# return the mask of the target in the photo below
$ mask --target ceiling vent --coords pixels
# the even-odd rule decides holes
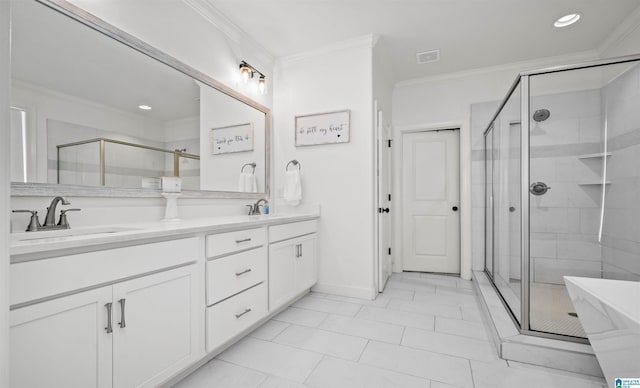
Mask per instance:
[[[419,64],[424,64],[429,63],[436,62],[440,60],[440,51],[441,50],[437,49],[436,50],[432,50],[423,52],[416,53],[416,57],[418,65]]]

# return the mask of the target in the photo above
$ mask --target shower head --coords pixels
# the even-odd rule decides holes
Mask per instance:
[[[550,116],[550,111],[547,109],[539,109],[534,112],[533,116],[533,120],[537,122],[541,122],[547,120]]]

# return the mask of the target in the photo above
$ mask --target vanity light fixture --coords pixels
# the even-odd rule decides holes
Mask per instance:
[[[575,23],[581,18],[581,14],[579,13],[570,13],[559,18],[554,22],[554,26],[558,28],[566,27]]]
[[[153,109],[148,105],[146,105],[142,104],[144,105],[139,105],[138,108],[142,110],[149,110]]]
[[[265,94],[266,84],[266,76],[254,67],[246,62],[245,61],[241,61],[239,68],[243,82],[243,83],[247,84],[249,80],[253,78],[256,73],[259,74],[258,87],[261,94]]]

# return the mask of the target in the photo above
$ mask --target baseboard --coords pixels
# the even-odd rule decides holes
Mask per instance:
[[[375,288],[367,288],[347,286],[327,283],[318,282],[314,287],[313,285],[312,291],[316,292],[320,292],[330,294],[356,298],[368,300],[374,300],[377,296],[377,292]]]

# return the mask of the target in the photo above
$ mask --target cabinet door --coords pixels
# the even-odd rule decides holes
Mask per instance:
[[[112,301],[112,287],[105,287],[36,304],[10,311],[10,371],[11,387],[18,388],[47,387],[55,388],[82,387],[95,387],[106,388],[112,386],[112,334],[106,332],[108,314],[105,306]]]
[[[154,386],[197,359],[199,346],[197,315],[198,302],[197,291],[196,264],[185,267],[140,278],[114,285],[114,326],[113,363],[114,387],[131,387]]]
[[[268,281],[269,289],[269,310],[272,311],[280,307],[289,301],[295,295],[294,274],[294,263],[296,248],[296,243],[291,240],[271,244],[269,248],[269,277]]]
[[[295,271],[295,293],[297,294],[314,285],[317,281],[316,243],[317,239],[316,235],[315,234],[295,240],[298,247],[296,250]]]

